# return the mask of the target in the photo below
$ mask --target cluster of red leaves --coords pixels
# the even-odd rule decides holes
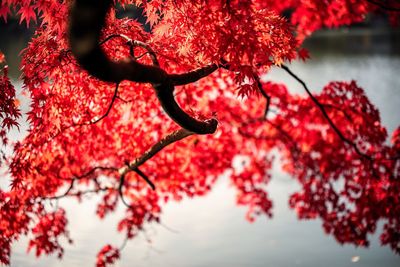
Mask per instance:
[[[102,194],[103,198],[96,209],[99,219],[114,211],[121,200],[129,204],[117,227],[130,240],[146,223],[160,220],[162,202],[207,194],[222,174],[230,174],[229,179],[237,191],[237,204],[249,206],[247,217],[251,222],[259,214],[272,215],[272,203],[266,191],[273,159],[270,155],[278,149],[285,170],[301,183],[303,190],[291,196],[290,203],[301,218],[321,218],[327,232],[333,234],[339,242],[368,245],[368,234],[375,231],[377,220],[386,220],[381,243],[390,245],[396,252],[400,252],[399,191],[399,163],[395,159],[399,154],[399,130],[393,136],[393,145],[386,144],[386,131],[380,123],[379,114],[355,82],[335,82],[328,84],[316,98],[343,135],[354,143],[344,142],[329,124],[319,108],[308,97],[290,94],[285,86],[258,80],[260,75],[270,67],[291,59],[308,57],[291,32],[295,29],[300,37],[323,26],[335,26],[359,21],[371,6],[365,1],[239,1],[121,1],[121,3],[142,5],[153,32],[145,33],[136,21],[129,19],[118,19],[110,12],[103,34],[104,38],[116,33],[146,43],[155,50],[162,68],[171,73],[180,73],[212,63],[229,62],[229,70],[220,69],[198,82],[176,88],[176,100],[189,113],[199,118],[217,117],[219,121],[218,131],[212,136],[190,136],[168,146],[140,167],[157,186],[153,192],[136,172],[126,174],[122,188],[119,169],[140,156],[149,148],[178,127],[162,110],[150,85],[122,82],[116,92],[115,85],[96,80],[80,68],[69,51],[66,32],[69,1],[48,0],[34,1],[5,0],[0,8],[0,16],[6,17],[10,6],[16,9],[27,23],[40,15],[41,24],[23,55],[24,90],[31,95],[31,108],[28,114],[30,129],[28,136],[17,145],[9,167],[13,179],[11,191],[0,191],[0,247],[0,262],[8,264],[11,244],[22,234],[33,233],[34,237],[29,246],[36,249],[37,255],[63,252],[57,237],[68,237],[64,210],[45,212],[44,203],[47,199],[71,196],[80,197],[88,192]],[[101,46],[112,59],[123,59],[129,55],[129,47],[123,38],[112,38]],[[119,258],[119,250],[107,244],[98,254],[97,266],[107,266]],[[292,25],[270,10],[282,11],[288,8],[293,8]],[[261,90],[271,98],[268,116],[264,116],[266,99],[252,96]],[[139,48],[134,51],[143,63],[150,64],[150,58]]]
[[[57,253],[58,257],[61,258],[63,254],[64,249],[60,245],[58,239],[61,236],[65,236],[69,242],[73,242],[69,238],[68,233],[66,229],[67,220],[65,216],[65,212],[62,208],[58,208],[56,212],[47,213],[40,217],[39,218],[39,222],[33,227],[31,231],[33,235],[33,239],[31,239],[29,243],[28,250],[29,251],[34,248],[36,248],[36,256],[39,257],[42,253],[46,254]]]
[[[372,12],[383,12],[388,13],[392,20],[393,24],[397,24],[399,20],[398,12],[400,8],[398,1],[394,0],[385,1],[379,0],[370,1],[366,0],[326,0],[322,1],[318,0],[292,0],[284,1],[266,0],[264,1],[258,1],[258,7],[276,11],[279,14],[286,12],[291,13],[290,21],[296,28],[297,36],[299,40],[302,40],[316,31],[322,28],[333,28],[345,25],[349,25],[354,23],[358,23],[364,21],[368,14]],[[397,9],[397,12],[392,11]]]
[[[105,267],[113,264],[117,260],[119,259],[120,255],[119,249],[112,247],[114,246],[109,245],[105,245],[100,251],[97,255],[97,258],[96,267]]]
[[[8,76],[8,66],[4,64],[6,63],[4,54],[0,51],[0,104],[0,139],[3,145],[8,143],[6,133],[13,127],[18,127],[17,121],[20,116],[20,112],[17,105],[17,101],[15,97],[15,89],[11,83]]]
[[[333,82],[326,86],[318,98],[342,133],[353,141],[361,152],[356,151],[352,145],[344,143],[326,122],[319,109],[315,106],[310,105],[310,100],[299,98],[283,104],[296,107],[287,109],[281,119],[282,111],[275,120],[282,120],[279,124],[282,129],[291,129],[289,133],[294,147],[288,147],[286,158],[282,159],[285,164],[285,170],[298,179],[302,186],[302,190],[292,195],[289,204],[296,209],[300,218],[313,218],[320,217],[323,222],[323,226],[327,233],[333,234],[340,243],[352,243],[364,246],[368,245],[368,234],[375,232],[377,221],[383,218],[387,220],[383,236],[387,236],[389,225],[399,233],[400,227],[398,218],[399,208],[394,205],[399,199],[399,169],[397,161],[392,159],[398,157],[399,149],[395,146],[389,146],[384,143],[387,136],[385,128],[380,124],[379,113],[369,101],[361,89],[355,83]],[[394,251],[399,252],[399,241],[398,236],[392,234],[390,243]]]

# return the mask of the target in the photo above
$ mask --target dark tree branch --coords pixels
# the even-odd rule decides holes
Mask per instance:
[[[218,124],[217,120],[213,118],[205,121],[200,121],[192,117],[183,111],[176,102],[174,98],[173,92],[174,88],[173,84],[169,81],[161,84],[153,85],[154,89],[155,88],[158,99],[163,100],[159,102],[164,110],[169,116],[172,119],[177,123],[183,128],[191,132],[198,134],[210,134],[215,132]]]
[[[131,41],[132,46],[139,46],[145,48],[150,54],[153,62],[152,66],[143,64],[138,62],[134,59],[130,58],[120,61],[111,61],[105,54],[99,45],[101,32],[105,22],[105,17],[113,2],[112,0],[76,0],[72,6],[70,14],[69,39],[72,52],[80,65],[92,75],[97,78],[104,81],[118,83],[124,80],[128,80],[141,83],[151,83],[164,110],[173,120],[183,128],[198,134],[209,134],[215,132],[218,123],[216,119],[212,119],[204,121],[200,121],[190,116],[182,110],[176,102],[173,94],[174,88],[174,83],[170,76],[162,69],[158,67],[158,62],[154,52],[148,45],[138,41]]]
[[[123,196],[123,188],[125,181],[125,177],[128,172],[133,171],[146,181],[153,190],[156,188],[154,184],[138,167],[142,165],[167,146],[182,139],[195,133],[190,132],[185,129],[181,129],[171,133],[160,140],[139,157],[134,160],[135,161],[130,162],[126,162],[126,165],[118,169],[120,176],[120,181],[118,189],[122,202],[128,207],[131,207],[125,200]]]
[[[172,81],[173,85],[183,85],[195,82],[209,75],[219,68],[217,64],[213,64],[206,66],[183,74],[170,74],[169,76]]]
[[[121,34],[112,34],[106,37],[106,38],[99,42],[99,45],[103,45],[104,44],[110,40],[116,38],[120,38],[125,40],[128,45],[129,43],[130,40],[132,40],[125,35]]]
[[[110,103],[108,107],[106,112],[100,117],[97,119],[93,121],[86,122],[86,123],[72,125],[75,126],[92,125],[97,123],[106,117],[107,117],[112,108],[116,98],[117,98],[118,92],[119,83],[116,83],[115,89]]]
[[[136,173],[147,182],[152,189],[155,190],[155,186],[152,181],[148,178],[148,176],[141,171],[138,167],[134,169],[130,167],[129,162],[127,162],[126,165],[128,168]]]
[[[109,60],[99,45],[101,32],[105,22],[105,17],[113,2],[112,0],[76,0],[71,9],[69,33],[69,39],[72,52],[81,66],[89,72],[93,76],[104,81],[117,83],[125,79],[137,82],[151,82],[159,83],[164,81],[167,75],[164,71],[156,67],[144,65],[133,60],[126,59],[118,62]]]
[[[391,6],[386,3],[387,1],[371,0],[367,0],[368,2],[381,8],[382,9],[389,11],[396,12],[400,12],[400,7],[397,7]],[[383,3],[384,1],[385,3]]]
[[[138,60],[145,56],[151,54],[148,52],[146,52],[142,54],[136,57],[135,56],[135,60]]]
[[[125,182],[125,178],[126,174],[133,170],[136,173],[147,182],[152,189],[155,190],[155,184],[138,168],[143,164],[167,146],[182,139],[195,133],[190,132],[185,129],[181,129],[171,133],[159,141],[155,144],[138,158],[131,162],[127,162],[126,165],[118,169],[113,167],[96,166],[84,173],[80,175],[74,175],[74,177],[68,179],[64,178],[60,178],[60,179],[72,181],[66,192],[60,195],[51,197],[41,198],[44,199],[55,200],[70,196],[80,196],[87,193],[95,193],[112,189],[113,190],[117,190],[120,196],[121,200],[126,207],[130,208],[131,206],[125,199],[123,193],[123,189]],[[95,173],[98,170],[102,170],[117,171],[120,175],[120,181],[117,189],[113,187],[103,187],[98,186],[98,188],[92,190],[80,191],[71,194],[75,181],[85,178]],[[97,183],[97,179],[93,181]]]

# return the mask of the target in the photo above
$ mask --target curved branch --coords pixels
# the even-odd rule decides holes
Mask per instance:
[[[116,83],[115,89],[110,103],[105,113],[100,117],[98,119],[89,121],[84,123],[72,125],[75,126],[80,126],[96,124],[97,123],[106,117],[107,117],[112,108],[115,101],[118,95],[118,91],[119,83]]]
[[[213,64],[206,66],[183,74],[170,74],[169,76],[172,81],[173,85],[183,85],[195,82],[209,75],[219,68],[217,64]]]
[[[130,170],[134,171],[136,173],[147,182],[152,189],[153,190],[155,190],[155,186],[153,182],[147,177],[147,175],[142,172],[138,167],[134,169],[129,167],[129,162],[126,163],[126,164]]]
[[[214,118],[206,121],[200,121],[190,116],[181,109],[175,100],[173,93],[174,89],[174,82],[164,70],[158,67],[158,62],[154,52],[148,45],[139,41],[133,41],[132,45],[140,46],[146,49],[150,54],[153,62],[153,66],[142,64],[131,58],[127,58],[121,61],[113,61],[109,59],[99,45],[100,40],[101,30],[105,23],[105,17],[113,2],[112,0],[76,0],[72,6],[70,14],[69,39],[72,52],[80,65],[92,75],[97,78],[104,81],[118,83],[124,80],[128,80],[141,83],[152,83],[162,107],[169,116],[178,124],[189,131],[199,134],[209,134],[215,132],[218,122]]]
[[[184,138],[194,134],[184,129],[176,130],[159,141],[155,144],[138,158],[131,162],[126,162],[126,165],[120,168],[118,171],[120,175],[120,180],[118,188],[118,192],[123,203],[128,208],[132,206],[124,199],[123,189],[125,182],[125,178],[126,174],[133,170],[136,173],[147,182],[152,189],[155,190],[155,186],[153,182],[139,169],[139,165],[140,166],[150,159],[164,148],[169,145]]]

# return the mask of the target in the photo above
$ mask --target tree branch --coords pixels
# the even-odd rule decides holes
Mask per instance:
[[[119,83],[116,83],[115,89],[110,103],[108,107],[106,112],[99,118],[93,121],[90,121],[85,123],[73,125],[72,128],[73,126],[77,126],[90,125],[95,124],[103,119],[108,116],[108,115],[112,108],[116,98],[117,98],[118,92]]]
[[[209,75],[219,68],[217,64],[211,64],[209,65],[201,68],[182,74],[170,74],[169,76],[172,81],[173,85],[183,85],[195,82]]]
[[[128,80],[141,83],[151,83],[164,110],[177,124],[191,132],[199,134],[209,134],[215,132],[218,123],[216,119],[212,119],[204,121],[200,121],[190,116],[182,110],[176,102],[173,94],[174,88],[174,83],[170,76],[164,70],[160,68],[154,51],[145,43],[138,41],[131,41],[132,45],[142,47],[149,51],[153,62],[152,66],[143,64],[138,62],[133,58],[127,58],[121,61],[113,61],[109,59],[99,45],[101,33],[101,30],[105,23],[105,17],[113,2],[112,0],[76,0],[72,6],[70,14],[69,39],[72,52],[80,65],[92,75],[97,78],[104,81],[118,83],[124,80]],[[193,76],[188,73],[188,77]]]

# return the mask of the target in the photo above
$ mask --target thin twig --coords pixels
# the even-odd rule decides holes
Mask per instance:
[[[281,67],[283,69],[291,76],[301,84],[311,99],[314,103],[319,109],[320,110],[330,126],[339,137],[340,139],[349,145],[353,147],[356,153],[360,156],[366,159],[371,161],[372,159],[371,155],[366,154],[361,151],[360,150],[355,143],[346,137],[344,135],[338,128],[328,115],[324,107],[318,100],[311,92],[303,80],[302,80],[295,74],[286,66],[282,64]]]
[[[367,0],[368,2],[377,6],[385,10],[395,12],[400,12],[400,8],[387,5],[385,2],[385,4],[381,2],[373,0]]]
[[[103,187],[105,188],[88,189],[90,190],[79,191],[72,193],[70,191],[65,194],[57,196],[49,197],[41,197],[40,200],[58,200],[62,198],[69,197],[79,197],[86,194],[95,193],[111,190],[115,190],[115,188],[113,187]]]
[[[114,171],[118,171],[118,169],[114,167],[98,166],[92,168],[86,172],[80,175],[74,175],[74,177],[70,178],[64,178],[60,177],[57,179],[68,180],[77,180],[85,178],[92,174],[97,170],[105,170]]]
[[[127,237],[129,236],[125,236],[125,237],[122,243],[119,248],[119,251],[122,251],[125,247],[127,244],[129,238]]]
[[[92,125],[97,123],[106,117],[107,117],[112,108],[116,98],[117,98],[118,93],[119,83],[116,83],[116,84],[113,96],[109,105],[106,112],[99,118],[93,121],[90,121],[86,123],[78,124],[73,125],[75,126]]]

